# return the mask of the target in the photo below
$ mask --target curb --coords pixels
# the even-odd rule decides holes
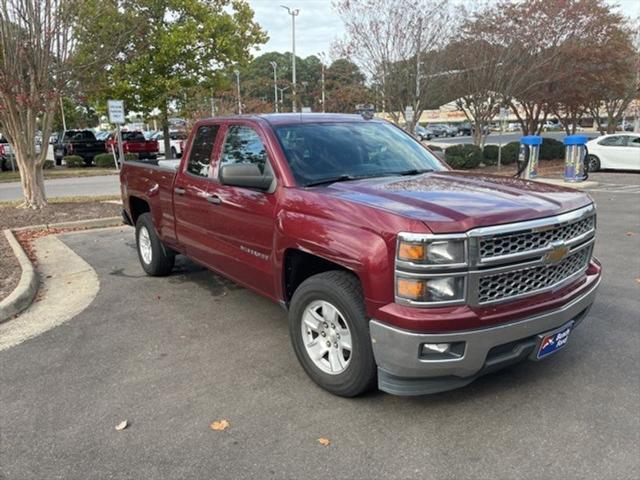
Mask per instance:
[[[22,272],[20,279],[17,286],[4,300],[0,301],[0,324],[10,319],[17,314],[21,312],[31,305],[39,288],[39,278],[31,262],[11,230],[5,229],[4,234],[14,253],[20,265]],[[108,217],[103,218],[38,225],[16,228],[12,231],[22,231],[39,229],[60,228],[82,228],[87,229],[117,226],[123,225],[123,221],[121,217]]]
[[[587,189],[597,187],[599,184],[599,182],[590,180],[579,182],[572,183],[570,182],[566,182],[562,179],[538,177],[534,181],[551,185],[562,186],[579,190]]]
[[[22,270],[21,276],[18,285],[5,299],[0,302],[0,323],[10,319],[14,316],[30,306],[37,292],[39,284],[38,276],[31,262],[15,237],[11,231],[7,229],[4,234],[14,253],[19,263]]]
[[[96,228],[116,226],[123,225],[123,221],[122,217],[117,216],[115,217],[111,217],[85,220],[73,221],[49,224],[36,225],[11,229],[14,231],[22,231],[39,229],[60,228]]]

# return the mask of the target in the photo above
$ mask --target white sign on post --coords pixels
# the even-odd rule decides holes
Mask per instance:
[[[121,125],[126,124],[124,108],[124,102],[121,100],[108,100],[108,114],[110,123],[117,124],[117,139],[119,155],[118,154],[118,159],[115,159],[115,151],[113,152],[116,169],[119,169],[119,162],[124,162],[124,155],[122,143]]]
[[[502,107],[500,109],[499,118],[502,122],[503,121],[507,119],[508,112],[506,108]]]
[[[108,100],[108,114],[110,123],[119,124],[125,124],[126,122],[125,120],[124,103],[122,100]]]
[[[413,107],[411,106],[406,106],[404,114],[406,122],[409,123],[413,121],[414,115]]]

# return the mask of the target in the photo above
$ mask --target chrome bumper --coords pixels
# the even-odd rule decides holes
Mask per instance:
[[[580,322],[594,301],[599,281],[591,289],[561,308],[511,323],[503,324],[484,329],[440,334],[422,334],[399,329],[382,323],[374,319],[370,323],[370,331],[374,354],[379,373],[379,388],[390,393],[412,395],[431,393],[448,390],[468,384],[478,376],[486,372],[488,368],[493,369],[500,363],[487,358],[492,348],[522,340],[553,330],[573,320]],[[464,342],[464,352],[459,358],[450,359],[428,360],[421,357],[421,346],[425,343],[451,343]],[[514,347],[514,352],[502,354],[505,365],[522,357],[524,345]]]

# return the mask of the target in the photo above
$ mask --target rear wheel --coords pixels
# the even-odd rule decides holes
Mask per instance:
[[[136,242],[139,259],[144,271],[151,276],[165,276],[171,273],[175,262],[175,254],[165,247],[160,240],[155,230],[150,212],[139,215],[136,224]]]
[[[596,172],[601,169],[601,164],[599,159],[597,156],[589,154],[587,158],[587,168],[588,172]]]
[[[376,380],[376,369],[360,283],[356,277],[350,273],[341,271],[330,271],[313,276],[303,282],[294,293],[289,312],[289,330],[294,350],[299,361],[310,378],[323,388],[337,395],[350,397],[359,395],[373,388]]]

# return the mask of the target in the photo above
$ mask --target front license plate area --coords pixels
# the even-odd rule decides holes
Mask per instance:
[[[567,344],[573,326],[573,322],[569,323],[551,332],[545,333],[538,336],[540,340],[538,346],[536,353],[536,359],[539,360],[549,356],[564,348]]]

